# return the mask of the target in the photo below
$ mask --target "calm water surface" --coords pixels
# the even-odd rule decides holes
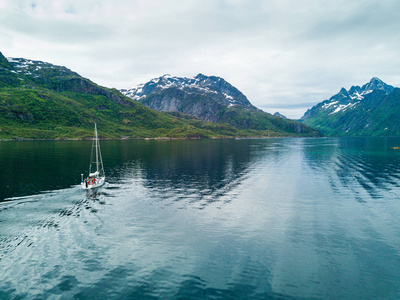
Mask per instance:
[[[96,193],[88,193],[79,188],[80,173],[87,172],[91,143],[79,141],[45,142],[0,142],[0,299],[274,299],[400,299],[400,151],[390,147],[400,146],[400,138],[359,138],[349,139],[329,138],[311,139],[282,139],[206,140],[196,141],[101,141],[107,184]]]

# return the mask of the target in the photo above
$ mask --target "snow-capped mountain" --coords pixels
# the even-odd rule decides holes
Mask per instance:
[[[309,127],[296,121],[290,120],[286,120],[280,117],[274,116],[259,109],[252,105],[243,93],[222,78],[214,76],[206,76],[202,74],[198,74],[197,76],[189,78],[185,77],[174,77],[169,75],[165,75],[133,88],[120,90],[120,92],[129,97],[140,102],[145,105],[156,110],[166,112],[177,112],[196,117],[209,122],[227,123],[237,128],[242,129],[265,130],[265,135],[270,135],[269,131],[282,132],[283,135],[290,134],[306,133],[317,136],[321,134]]]
[[[59,76],[70,75],[71,73],[74,75],[79,76],[77,73],[73,72],[65,67],[58,66],[48,63],[40,61],[36,61],[22,58],[15,58],[7,57],[8,62],[12,65],[14,69],[11,72],[22,75],[29,75],[37,78],[41,76],[44,70],[51,70],[59,72]]]
[[[330,115],[356,108],[356,107],[365,97],[367,95],[374,91],[379,90],[385,92],[387,95],[393,91],[394,87],[385,83],[378,78],[374,76],[370,81],[362,86],[353,86],[348,90],[342,88],[339,93],[333,96],[328,100],[323,101],[307,111],[302,118],[302,120],[307,120],[307,118],[318,113],[324,112]]]
[[[202,74],[198,74],[197,76],[189,78],[185,77],[174,77],[169,75],[165,75],[154,79],[144,84],[141,84],[136,87],[128,89],[121,89],[120,92],[129,97],[140,102],[141,102],[147,97],[153,94],[159,94],[161,91],[173,88],[186,92],[184,94],[192,95],[199,94],[204,95],[206,94],[213,98],[221,104],[225,106],[234,105],[242,105],[249,108],[255,109],[255,108],[240,91],[220,77],[212,76],[206,76]],[[165,111],[176,110],[171,108],[169,104],[161,108],[159,107],[155,109]]]
[[[86,93],[105,96],[113,102],[127,106],[132,106],[132,101],[119,93],[103,87],[99,86],[88,79],[83,77],[64,66],[58,66],[50,63],[22,58],[5,58],[4,55],[0,65],[3,65],[3,69],[0,73],[0,80],[3,74],[6,78],[4,82],[14,85],[34,86],[38,85],[58,92],[69,91],[80,93]]]
[[[362,86],[353,86],[348,90],[342,88],[339,93],[309,109],[301,119],[304,123],[322,131],[324,133],[330,135],[378,135],[386,134],[386,132],[381,132],[381,128],[376,123],[381,124],[390,113],[390,109],[385,113],[379,110],[388,105],[393,105],[398,103],[391,103],[396,95],[394,87],[385,83],[377,77],[373,77],[370,81]],[[389,127],[385,126],[386,130],[388,134]],[[374,121],[379,115],[379,120]]]

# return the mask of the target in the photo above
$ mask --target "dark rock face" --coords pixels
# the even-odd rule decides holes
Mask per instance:
[[[177,111],[195,116],[207,121],[217,122],[218,118],[217,114],[223,109],[236,105],[252,109],[256,109],[241,92],[223,79],[215,76],[207,76],[200,74],[193,78],[172,77],[167,75],[154,79],[147,83],[131,89],[124,89],[120,91],[127,96],[142,103],[151,108],[161,111]]]
[[[8,61],[0,51],[0,67],[8,69],[12,69],[12,68]]]
[[[218,118],[217,113],[227,107],[222,101],[218,95],[212,95],[212,98],[195,90],[189,92],[175,88],[169,88],[154,94],[150,95],[140,101],[142,104],[159,111],[177,111],[195,116],[206,121],[217,122]]]
[[[178,112],[194,116],[203,120],[211,122],[226,123],[240,129],[262,130],[266,131],[266,135],[270,132],[278,132],[283,135],[305,133],[311,135],[320,136],[319,132],[314,130],[308,126],[292,120],[287,120],[280,116],[274,116],[259,109],[252,105],[248,99],[236,88],[220,77],[199,74],[192,78],[173,77],[168,75],[163,76],[152,80],[135,88],[119,90],[124,94],[129,97],[140,102],[145,105],[158,111],[169,112]]]

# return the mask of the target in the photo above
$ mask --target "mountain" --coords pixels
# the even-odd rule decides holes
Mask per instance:
[[[242,130],[250,130],[265,131],[266,135],[279,135],[283,136],[294,135],[319,136],[319,132],[294,120],[287,120],[278,116],[274,116],[259,109],[252,105],[246,97],[236,88],[220,77],[199,74],[193,78],[181,77],[174,77],[169,75],[165,75],[133,88],[119,90],[125,95],[145,105],[158,111],[171,112],[179,112],[197,117],[205,121],[213,122],[221,124],[228,124]]]
[[[398,116],[400,112],[400,91],[399,89],[385,83],[378,78],[374,77],[367,83],[362,86],[353,86],[348,90],[342,88],[339,93],[307,110],[301,119],[302,122],[319,130],[324,134],[328,135],[345,136],[400,136],[400,121],[398,121]]]
[[[0,139],[22,139],[91,138],[94,122],[99,123],[99,132],[102,138],[128,138],[159,137],[182,138],[228,137],[256,135],[261,136],[261,133],[254,133],[242,131],[232,127],[205,122],[194,118],[157,112],[121,94],[118,90],[102,87],[63,66],[57,66],[49,63],[21,58],[5,58],[0,52]]]
[[[197,117],[201,117],[203,109],[194,103],[188,103],[192,99],[181,99],[189,101],[180,101],[176,98],[172,101],[150,101],[147,96],[157,94],[168,92],[166,96],[174,97],[172,90],[179,90],[185,93],[187,97],[201,97],[200,101],[212,98],[215,103],[222,107],[228,106],[239,105],[249,108],[256,109],[240,91],[221,78],[213,76],[206,76],[202,74],[198,74],[195,78],[191,78],[173,77],[168,74],[152,80],[145,84],[141,84],[135,88],[124,90],[120,90],[123,94],[142,103],[146,103],[154,107],[153,108],[159,111],[180,111],[185,113],[193,111],[198,111]],[[205,118],[209,121],[214,121],[211,119]],[[208,116],[208,109],[205,115]],[[186,104],[190,104],[188,108]],[[181,95],[175,95],[179,97]]]
[[[278,112],[276,112],[272,115],[276,116],[286,119],[287,119],[287,117]]]
[[[93,130],[94,122],[99,124],[99,133],[102,138],[155,138],[159,137],[176,138],[240,137],[259,136],[283,136],[294,135],[289,132],[279,131],[239,129],[228,124],[218,124],[202,120],[198,118],[181,113],[170,113],[159,112],[127,97],[117,90],[100,86],[65,67],[23,58],[6,58],[0,51],[0,139],[74,139],[91,138]],[[237,101],[243,101],[243,106],[246,100],[239,97]]]

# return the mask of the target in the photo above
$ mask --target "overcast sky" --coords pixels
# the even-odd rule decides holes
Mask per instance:
[[[348,89],[353,85],[363,85],[375,76],[396,87],[400,87],[400,0],[394,0],[132,0],[0,0],[0,51],[7,57],[21,57],[65,66],[101,85],[120,89],[132,87],[165,74],[186,77],[192,77],[200,73],[222,77],[245,94],[252,104],[270,113],[278,111],[291,118],[300,118],[308,108],[338,92],[342,86]]]

